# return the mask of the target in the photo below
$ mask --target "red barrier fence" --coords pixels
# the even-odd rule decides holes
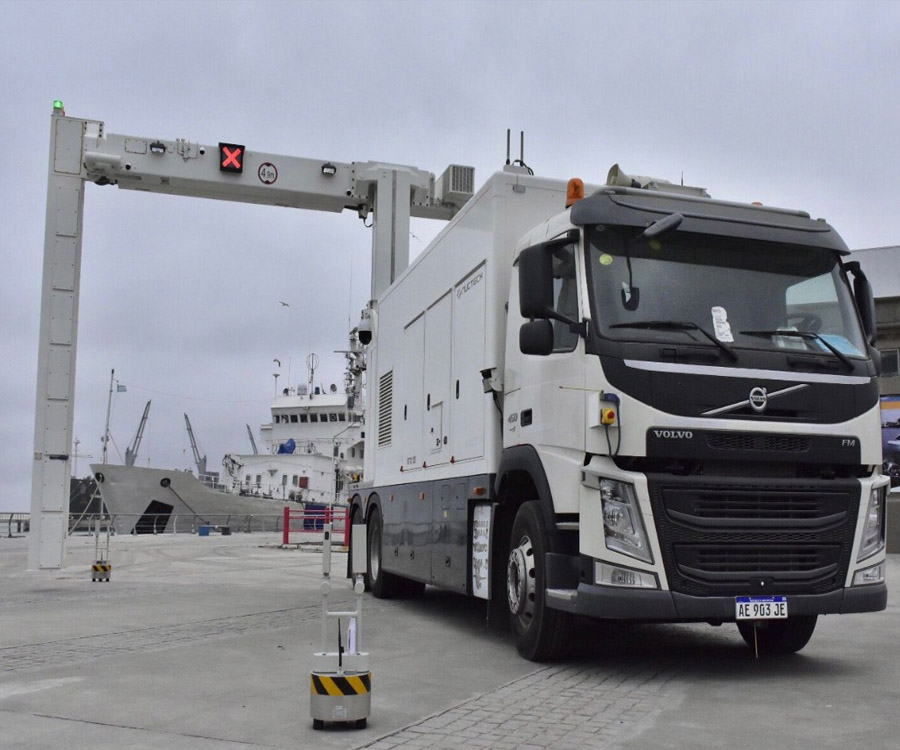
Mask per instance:
[[[330,506],[296,507],[284,506],[283,545],[291,544],[290,537],[291,533],[316,534],[321,536],[325,523],[332,523],[332,540],[337,541],[342,537],[342,546],[349,547],[350,533],[349,508],[345,507],[334,508]]]

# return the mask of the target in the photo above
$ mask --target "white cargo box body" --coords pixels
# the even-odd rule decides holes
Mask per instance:
[[[369,354],[369,429],[372,433],[367,448],[367,476],[375,487],[492,473],[496,471],[502,445],[501,418],[490,393],[484,393],[481,371],[496,367],[502,376],[506,329],[506,305],[516,244],[525,233],[565,209],[566,182],[501,171],[493,176],[378,301],[377,333]]]

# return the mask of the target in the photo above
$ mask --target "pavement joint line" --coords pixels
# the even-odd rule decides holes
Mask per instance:
[[[143,727],[125,724],[120,724],[48,714],[28,712],[24,713],[0,708],[0,713],[9,714],[20,717],[24,715],[36,718],[53,720],[115,729],[119,729],[166,736],[207,740],[241,746],[271,749],[276,747],[280,750],[293,750],[293,746],[282,746],[267,744],[260,744],[250,741],[232,739],[194,733],[176,732],[163,729]]]
[[[287,629],[295,626],[298,616],[303,620],[310,620],[320,616],[321,604],[310,604],[304,606],[215,618],[193,622],[133,629],[4,647],[0,649],[4,673],[40,668],[49,665],[58,666],[62,663],[73,663],[135,651],[152,651],[181,646],[212,637],[228,637],[241,634],[259,625],[261,620],[269,620],[269,630]]]

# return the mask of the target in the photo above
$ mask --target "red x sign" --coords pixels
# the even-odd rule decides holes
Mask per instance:
[[[238,173],[242,173],[243,167],[244,145],[219,142],[219,149],[220,158],[219,163],[220,171]]]

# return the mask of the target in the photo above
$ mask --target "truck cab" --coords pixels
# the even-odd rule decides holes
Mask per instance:
[[[527,658],[550,658],[561,651],[571,614],[631,621],[736,622],[747,644],[772,652],[797,651],[810,639],[819,615],[880,610],[885,607],[884,548],[886,478],[880,476],[881,450],[873,303],[870,286],[835,229],[803,212],[712,200],[704,190],[626,176],[615,166],[604,186],[528,233],[519,243],[510,288],[503,384],[503,455],[497,476],[499,517],[511,528],[504,586],[516,643]]]

